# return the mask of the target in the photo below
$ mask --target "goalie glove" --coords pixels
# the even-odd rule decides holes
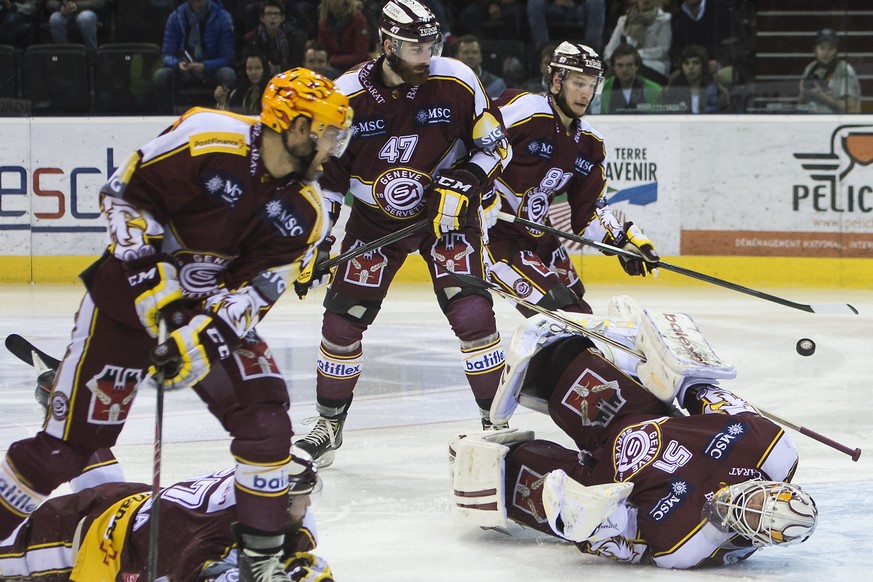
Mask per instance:
[[[619,255],[619,259],[625,272],[632,276],[646,276],[647,272],[657,275],[657,263],[660,259],[653,242],[645,236],[640,228],[629,221],[624,223],[622,230],[615,238],[614,245],[623,249],[639,253],[642,257],[638,259],[632,259]]]
[[[330,567],[324,559],[311,553],[305,552],[302,552],[291,555],[288,559],[289,564],[286,569],[289,579],[295,582],[333,582],[334,580]]]
[[[319,265],[330,259],[330,250],[336,239],[332,236],[328,236],[317,248],[309,262],[302,269],[293,284],[296,293],[299,299],[303,300],[310,289],[314,289],[328,282],[331,274],[331,269],[327,269],[319,268]]]
[[[164,374],[164,385],[166,389],[180,389],[192,387],[208,374],[214,361],[226,359],[232,353],[231,341],[235,347],[239,340],[234,335],[228,325],[219,318],[201,314],[195,316],[186,324],[173,331],[165,342],[161,343],[152,350],[150,356],[155,365],[150,368],[150,374],[155,375],[158,367],[162,367]]]
[[[444,169],[431,185],[428,196],[428,214],[433,226],[433,232],[437,239],[441,238],[446,233],[460,230],[465,226],[467,209],[471,203],[478,206],[478,198],[481,188],[481,183],[473,173],[467,170],[459,169]]]
[[[137,295],[134,304],[139,320],[149,335],[154,338],[158,338],[158,323],[161,311],[172,303],[181,300],[183,296],[176,267],[170,262],[167,255],[159,253],[124,263],[128,284]]]

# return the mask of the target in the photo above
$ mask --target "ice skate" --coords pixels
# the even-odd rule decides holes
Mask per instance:
[[[294,443],[312,456],[315,466],[320,469],[328,467],[334,462],[335,452],[342,444],[342,431],[346,416],[344,413],[334,417],[318,416],[315,420],[315,426],[307,436]]]

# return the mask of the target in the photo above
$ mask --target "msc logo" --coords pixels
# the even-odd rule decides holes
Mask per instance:
[[[353,137],[359,138],[366,137],[371,137],[386,134],[386,129],[384,117],[375,117],[377,118],[362,119],[352,125],[351,129]]]
[[[239,184],[239,180],[234,176],[226,172],[218,171],[212,171],[205,174],[203,180],[205,192],[212,198],[235,209],[244,191]]]
[[[302,236],[307,230],[298,216],[286,207],[285,203],[280,200],[274,200],[267,203],[265,210],[265,214],[268,220],[279,232],[281,236],[286,237]]]
[[[588,176],[594,166],[594,164],[583,157],[580,156],[575,159],[575,168],[576,172],[584,176]]]
[[[438,124],[443,123],[447,124],[451,123],[452,117],[452,109],[447,105],[439,105],[431,107],[417,109],[414,115],[414,120],[416,124],[422,126],[432,124]]]
[[[553,143],[548,140],[535,140],[531,141],[526,148],[528,155],[540,157],[546,159],[551,159],[554,149]]]

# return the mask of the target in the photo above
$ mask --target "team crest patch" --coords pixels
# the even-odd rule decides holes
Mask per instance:
[[[62,422],[68,417],[70,408],[69,403],[69,399],[67,395],[61,392],[53,392],[51,400],[51,413],[52,417],[55,421]]]
[[[647,422],[626,427],[616,438],[613,450],[614,457],[615,477],[616,482],[626,481],[656,458],[660,452],[662,439],[659,425],[654,422]]]
[[[547,519],[543,505],[542,498],[542,488],[544,480],[544,476],[534,471],[523,465],[521,469],[513,490],[512,505],[521,511],[530,515],[539,523],[545,523]]]
[[[269,348],[263,340],[259,339],[252,343],[247,343],[233,352],[233,357],[237,364],[242,380],[248,380],[256,378],[273,377],[283,378]]]
[[[387,257],[382,253],[379,248],[349,260],[346,264],[343,280],[351,284],[366,287],[379,287],[382,281],[384,269],[388,263]],[[350,248],[353,249],[363,245],[363,241],[358,241]]]
[[[599,426],[606,427],[626,402],[617,381],[613,380],[608,381],[587,367],[576,379],[561,400],[561,404],[579,416],[583,426]]]
[[[437,269],[437,278],[450,276],[448,272],[471,275],[471,269],[470,256],[474,254],[475,249],[467,240],[466,236],[462,233],[452,232],[437,240],[431,250],[431,255],[434,260],[443,269]]]
[[[424,193],[432,181],[429,175],[411,168],[400,167],[389,170],[380,175],[373,184],[373,197],[380,208],[390,216],[402,219],[411,218],[420,214],[424,209]]]
[[[145,376],[143,370],[120,367],[107,364],[102,370],[88,381],[86,385],[92,392],[91,400],[88,413],[88,422],[96,424],[124,424],[139,384]]]
[[[533,291],[532,285],[526,280],[522,279],[518,279],[512,283],[513,292],[518,296],[522,298],[526,298],[530,296]]]

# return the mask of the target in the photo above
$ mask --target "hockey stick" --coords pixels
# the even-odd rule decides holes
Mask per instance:
[[[837,450],[851,457],[854,462],[857,462],[861,455],[862,451],[860,448],[853,449],[816,432],[794,423],[762,409],[756,405],[755,407],[761,415],[775,422],[783,425],[819,442]]]
[[[572,320],[558,313],[528,301],[491,283],[470,275],[462,274],[447,270],[445,271],[467,286],[482,289],[486,289],[517,303],[535,312],[539,313],[563,324],[568,327],[577,331],[584,335],[597,339],[609,345],[626,352],[638,358],[642,361],[646,361],[645,355],[601,333],[591,330]]]
[[[149,544],[147,578],[147,582],[155,582],[157,574],[160,511],[159,506],[161,461],[162,453],[162,430],[164,399],[164,385],[165,369],[163,365],[156,365],[155,373],[152,377],[156,390],[155,432],[153,452],[153,479],[151,495],[152,503],[149,514]],[[159,325],[158,344],[163,344],[167,339],[168,332],[165,320],[161,316],[158,321]]]
[[[695,271],[662,261],[650,263],[654,267],[660,268],[759,298],[799,310],[811,313],[850,314],[858,315],[858,310],[850,304],[803,304],[786,299]],[[626,258],[644,260],[640,255],[631,251],[589,239],[500,211],[498,218],[506,222],[515,223],[589,246],[610,254],[620,255]]]
[[[400,240],[417,232],[430,224],[431,220],[423,219],[377,239],[358,247],[354,247],[334,257],[317,264],[314,271],[323,271],[350,260],[371,251]]]
[[[46,367],[56,370],[60,365],[60,360],[47,354],[33,345],[30,341],[18,334],[9,334],[5,340],[5,346],[10,353],[23,362],[29,365],[36,367],[37,365],[34,356],[38,357]]]

